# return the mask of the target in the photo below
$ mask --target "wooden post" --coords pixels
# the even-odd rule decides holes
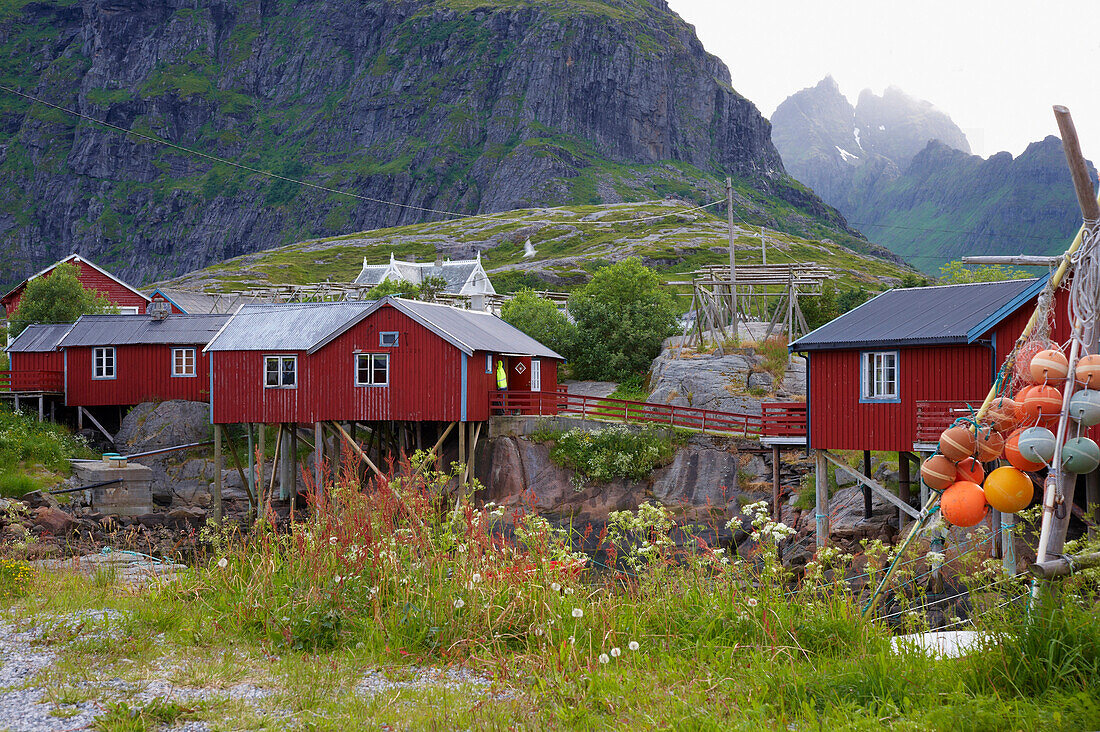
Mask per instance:
[[[734,219],[733,208],[732,177],[727,177],[726,181],[728,225],[729,255],[730,279],[732,314],[732,333],[734,342],[738,342],[738,324],[737,280],[735,250],[735,240],[733,220]]]
[[[383,476],[383,474],[376,465],[351,437],[337,422],[332,422],[334,427],[347,441],[349,445],[376,475]]]
[[[56,415],[56,399],[51,399],[50,404],[50,422],[57,424]]]
[[[909,454],[906,452],[898,452],[899,468],[899,498],[908,505],[911,501],[911,479]],[[907,515],[903,510],[899,509],[899,531],[904,528],[907,521]]]
[[[1002,518],[1002,513],[996,509],[991,509],[990,513],[991,527],[991,536],[990,557],[993,559],[1002,558],[1000,537],[1001,533],[1003,519]]]
[[[265,442],[266,426],[262,421],[258,425],[258,442],[257,451],[258,457],[257,464],[256,491],[257,499],[262,508],[265,504],[263,494],[263,487],[265,483],[265,473],[266,447]]]
[[[83,413],[82,409],[78,407],[77,412],[77,421],[78,431],[83,429]]]
[[[222,488],[223,490],[223,473],[222,434],[223,429],[221,424],[213,424],[214,438],[214,472],[215,470],[214,490],[212,498],[215,524],[221,525],[223,516]]]
[[[920,475],[920,486],[921,506],[927,506],[930,494],[930,489],[924,480],[922,476],[918,470],[918,475]],[[931,453],[927,452],[921,452],[922,463],[930,457]]]
[[[863,489],[864,519],[870,519],[872,514],[872,502],[871,489],[864,484]],[[871,478],[871,456],[869,450],[863,450],[863,473],[865,477]]]
[[[815,453],[815,478],[816,500],[815,507],[816,513],[815,517],[816,521],[817,547],[824,547],[827,541],[829,533],[829,505],[827,467],[827,463],[823,452],[818,449]]]
[[[773,444],[772,449],[772,483],[773,505],[773,520],[779,522],[781,517],[780,494],[780,449],[778,444]]]
[[[1015,514],[1005,513],[1002,518],[1001,533],[1003,564],[1005,574],[1009,576],[1015,576],[1017,569],[1014,539],[1016,520]]]
[[[314,422],[314,467],[315,489],[316,496],[319,500],[323,495],[324,459],[324,443],[323,422]]]
[[[39,394],[38,401],[38,420],[40,423],[44,421],[44,396]]]
[[[473,478],[476,456],[476,449],[482,425],[479,421],[474,427],[470,444],[468,458],[464,469],[462,482],[463,486]]]
[[[1088,529],[1090,539],[1094,539],[1097,535],[1098,527],[1100,523],[1100,472],[1094,471],[1086,475],[1086,516],[1090,518]]]
[[[466,435],[468,422],[460,421],[458,437],[459,441],[459,448],[458,452],[459,460],[464,466],[466,462]],[[461,487],[465,485],[465,470],[463,468],[460,474],[459,485]]]
[[[242,462],[238,455],[233,438],[228,431],[224,431],[227,446],[229,447],[230,456],[236,470],[242,483],[242,487],[245,491],[251,506],[255,506],[257,503],[250,481],[252,476],[246,476]]]
[[[329,461],[330,465],[330,472],[334,485],[338,483],[340,479],[341,469],[342,447],[342,441],[339,434],[335,436]],[[344,433],[343,429],[338,423],[333,422],[334,426],[338,427],[340,432]]]

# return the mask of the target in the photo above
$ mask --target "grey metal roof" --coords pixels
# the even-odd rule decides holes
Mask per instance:
[[[237,312],[226,326],[207,346],[208,351],[255,350],[284,351],[294,350],[315,352],[384,305],[390,304],[469,355],[478,350],[504,354],[513,354],[562,359],[563,357],[492,314],[435,304],[390,297],[371,302],[354,302],[246,305]]]
[[[327,336],[345,330],[365,316],[374,301],[354,302],[270,304],[247,304],[240,308],[222,331],[206,346],[208,351],[263,350],[283,351],[294,350],[308,350]]]
[[[186,314],[224,314],[229,313],[240,304],[237,299],[229,296],[218,297],[201,292],[158,288],[155,292],[162,294]]]
[[[29,324],[9,346],[6,351],[27,353],[34,352],[51,352],[56,350],[59,342],[73,325],[71,322],[61,324]]]
[[[465,260],[445,261],[440,264],[411,262],[394,260],[387,264],[368,265],[364,264],[360,273],[355,280],[355,284],[375,286],[381,283],[392,268],[403,280],[419,285],[428,277],[442,278],[446,282],[445,293],[459,294],[472,274],[480,268],[480,261],[476,260]]]
[[[793,351],[840,349],[873,346],[922,345],[971,342],[999,321],[998,314],[1006,315],[1024,302],[1045,283],[1045,278],[889,290],[795,341],[789,348]],[[974,332],[978,326],[982,326],[981,332]]]
[[[381,264],[379,265],[364,265],[360,273],[353,282],[355,284],[375,286],[381,283],[389,269],[389,264]]]
[[[188,314],[173,314],[162,320],[156,320],[148,315],[86,315],[81,317],[61,340],[60,347],[133,345],[140,344],[207,344],[231,316],[223,314],[192,315]]]

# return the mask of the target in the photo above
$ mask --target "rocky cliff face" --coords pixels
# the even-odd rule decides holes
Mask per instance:
[[[881,98],[865,90],[853,108],[831,78],[789,97],[773,114],[774,139],[791,174],[808,185],[876,243],[882,245],[933,275],[943,263],[967,254],[1060,254],[1077,229],[1080,215],[1059,140],[1053,137],[1034,143],[1015,159],[1008,153],[999,153],[986,160],[971,154],[965,136],[947,115],[890,87]]]
[[[663,0],[479,0],[330,0],[274,3],[267,0],[216,0],[196,6],[183,0],[17,0],[0,8],[0,54],[3,83],[91,118],[259,169],[354,194],[349,196],[266,177],[136,137],[0,91],[0,246],[5,254],[0,281],[12,281],[59,255],[79,251],[140,282],[170,276],[239,254],[307,238],[445,217],[434,211],[491,212],[532,205],[640,200],[668,195],[715,198],[727,173],[793,208],[845,228],[836,213],[787,177],[760,112],[731,87],[729,72]]]

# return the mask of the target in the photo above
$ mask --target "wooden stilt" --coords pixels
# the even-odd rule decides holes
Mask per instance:
[[[38,401],[38,420],[40,423],[44,421],[44,396],[39,394]]]
[[[280,453],[284,443],[284,429],[281,422],[278,427],[273,458],[273,467],[267,492],[267,499],[264,504],[265,508],[265,515],[270,515],[271,509],[271,502],[274,491],[274,484],[277,474],[281,473]]]
[[[20,409],[20,398],[18,394],[14,394],[14,411],[19,413]]]
[[[222,490],[223,486],[223,470],[224,464],[222,450],[222,425],[218,424],[213,424],[214,438],[214,490],[212,498],[215,524],[221,525],[223,516]]]
[[[1090,539],[1095,538],[1100,527],[1100,472],[1094,471],[1086,475],[1086,516],[1090,518],[1088,529]]]
[[[864,519],[869,520],[872,514],[872,502],[871,489],[865,483],[862,487],[863,489]],[[863,473],[865,477],[871,478],[871,455],[869,450],[863,450]]]
[[[996,509],[991,509],[990,513],[991,527],[991,538],[990,557],[993,559],[1001,558],[1001,543],[1000,539],[1002,527],[1003,514]]]
[[[243,466],[237,452],[234,440],[227,430],[223,430],[230,453],[230,457],[241,480],[242,486],[246,492],[251,506],[256,506],[256,499],[252,491],[250,484],[250,480],[246,477]]]
[[[773,508],[772,513],[773,517],[773,521],[779,522],[781,517],[780,494],[780,448],[778,444],[772,445],[772,488]]]
[[[340,481],[341,474],[342,441],[339,435],[335,435],[329,460],[330,468],[330,473],[334,486]],[[334,422],[333,425],[339,428],[339,424]],[[341,428],[338,430],[342,433],[345,431]]]
[[[910,462],[909,453],[905,452],[898,452],[899,472],[899,498],[908,505],[911,501],[911,483]],[[903,510],[899,509],[899,531],[904,528],[907,521],[907,516]]]
[[[1017,572],[1017,568],[1014,539],[1016,520],[1015,514],[1006,513],[1002,515],[1001,536],[1003,563],[1004,572],[1008,576],[1014,576]]]
[[[336,431],[338,431],[348,444],[377,476],[384,477],[383,473],[378,467],[341,426],[334,421],[332,424]]]
[[[459,448],[458,455],[460,463],[465,467],[466,461],[466,442],[467,422],[461,421],[459,424]],[[465,485],[465,472],[464,467],[460,475],[459,486],[462,487]]]
[[[323,495],[324,463],[324,445],[323,422],[314,422],[314,468],[315,490],[316,497],[320,499]]]
[[[94,426],[105,436],[107,440],[113,443],[114,438],[92,415],[90,412],[83,407],[79,407],[78,410],[83,413]]]
[[[83,412],[82,408],[77,408],[77,422],[78,430],[83,430]]]
[[[263,493],[263,487],[265,483],[265,473],[266,447],[265,443],[266,425],[262,422],[258,424],[257,466],[256,487],[256,493],[258,501],[261,507],[265,505]]]
[[[254,499],[253,506],[258,509],[260,505],[259,496],[259,490],[256,483],[255,458],[255,447],[254,428],[252,423],[247,423],[247,472],[248,482],[245,484],[249,493]]]
[[[473,478],[476,456],[476,449],[482,425],[479,421],[476,426],[470,425],[474,427],[468,455],[465,461],[465,466],[463,474],[462,484],[465,485]]]
[[[50,421],[55,424],[57,423],[56,416],[56,400],[51,398],[50,405]]]
[[[815,478],[816,500],[815,511],[817,542],[817,547],[825,547],[829,532],[829,504],[827,470],[827,463],[824,453],[818,449],[815,453]]]

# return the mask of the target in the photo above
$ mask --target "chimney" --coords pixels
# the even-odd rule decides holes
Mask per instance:
[[[168,318],[170,311],[170,307],[168,302],[160,300],[151,302],[147,309],[147,312],[154,321],[162,321]]]
[[[478,311],[488,311],[486,295],[483,293],[476,293],[471,295],[470,300],[470,304],[471,310]]]
[[[442,252],[437,250],[436,254],[435,263],[435,267],[442,267],[444,261]]]

